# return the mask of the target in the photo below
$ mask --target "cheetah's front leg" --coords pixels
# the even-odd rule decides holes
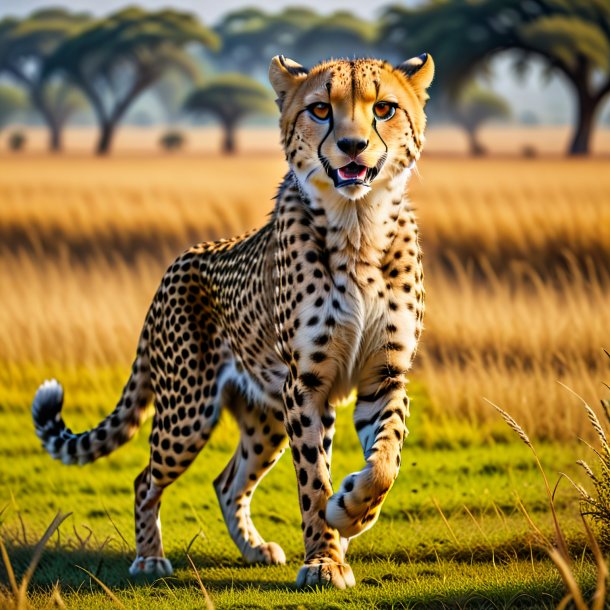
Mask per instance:
[[[366,465],[360,472],[352,473],[344,479],[338,492],[329,499],[326,511],[326,517],[329,524],[337,529],[341,535],[349,538],[357,535],[368,529],[376,522],[383,502],[398,474],[401,462],[402,445],[407,432],[405,419],[408,415],[408,400],[405,388],[406,380],[403,373],[393,371],[391,366],[382,365],[373,368],[368,376],[361,381],[358,400],[354,416],[356,429],[364,452]]]
[[[319,377],[310,372],[295,375],[291,372],[284,388],[284,397],[286,408],[286,425],[298,482],[299,499],[302,516],[302,524],[305,547],[305,561],[297,576],[297,587],[331,585],[342,589],[356,585],[351,568],[344,562],[342,541],[337,530],[329,525],[325,516],[326,504],[332,493],[329,458],[334,428],[334,416],[328,408],[323,384]]]

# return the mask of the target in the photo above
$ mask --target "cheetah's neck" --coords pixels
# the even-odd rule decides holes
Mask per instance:
[[[332,267],[344,269],[348,272],[354,272],[359,265],[379,267],[383,264],[383,260],[396,234],[397,223],[403,209],[408,206],[407,185],[411,170],[406,169],[374,189],[362,199],[355,201],[344,198],[334,191],[324,195],[314,191],[310,192],[299,186],[305,204],[311,208],[314,214],[316,227],[323,229],[326,248],[329,253]]]

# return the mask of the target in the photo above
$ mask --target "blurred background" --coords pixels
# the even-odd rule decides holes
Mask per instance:
[[[572,438],[587,426],[575,414],[576,405],[556,381],[561,380],[594,401],[609,365],[600,348],[610,345],[610,208],[610,4],[605,0],[491,0],[370,4],[361,9],[333,0],[301,6],[279,1],[259,7],[235,1],[209,9],[191,0],[179,0],[169,9],[154,1],[135,6],[84,1],[61,7],[38,0],[4,1],[0,23],[0,290],[0,354],[3,400],[22,412],[43,373],[72,380],[76,404],[96,403],[104,411],[113,403],[132,354],[144,314],[165,266],[194,241],[226,237],[263,224],[285,167],[277,127],[278,113],[266,77],[270,58],[280,52],[308,66],[330,57],[375,56],[397,63],[427,50],[438,67],[427,110],[430,118],[426,150],[410,188],[421,223],[428,282],[427,330],[413,378],[425,397],[425,412],[435,414],[418,428],[421,442],[435,443],[445,420],[448,433],[485,439],[494,434],[495,416],[481,398],[485,396],[510,408],[530,422],[533,434],[552,439]]]
[[[165,266],[191,242],[226,237],[263,224],[285,167],[277,127],[278,113],[266,76],[271,56],[282,53],[308,66],[330,57],[375,56],[397,63],[427,50],[438,66],[427,109],[430,119],[426,149],[410,188],[421,223],[428,278],[427,330],[414,376],[425,395],[426,409],[485,439],[495,420],[481,396],[503,403],[530,420],[534,433],[546,438],[571,438],[584,427],[574,414],[575,405],[555,381],[562,380],[593,401],[608,366],[601,353],[610,332],[610,202],[610,5],[607,1],[519,0],[371,3],[360,9],[335,0],[300,6],[278,1],[259,7],[236,1],[209,9],[191,0],[176,1],[171,9],[153,1],[136,6],[85,1],[61,7],[38,0],[4,1],[0,23],[0,240],[0,375],[5,375],[0,398],[22,410],[42,373],[72,376],[81,401],[112,405],[131,357],[144,314]],[[436,443],[437,419],[422,422],[422,441]],[[106,399],[90,389],[106,387]],[[117,373],[111,382],[98,372]]]
[[[330,57],[375,56],[398,62],[427,50],[434,55],[439,68],[431,93],[429,151],[449,153],[574,154],[609,153],[610,104],[608,3],[604,0],[566,2],[559,0],[412,1],[399,4],[372,2],[360,6],[336,0],[299,6],[280,1],[263,3],[265,8],[234,0],[211,8],[191,0],[177,0],[168,10],[161,1],[126,7],[119,1],[100,4],[85,0],[62,7],[43,0],[7,0],[0,10],[0,142],[4,150],[95,151],[103,155],[113,150],[211,150],[221,137],[224,152],[232,152],[236,145],[234,133],[238,126],[275,126],[276,118],[266,78],[270,58],[279,52],[308,66]]]
[[[10,507],[11,555],[27,566],[30,531],[43,531],[56,510],[74,510],[75,535],[36,576],[48,588],[60,578],[78,588],[86,577],[72,567],[79,561],[114,586],[131,587],[124,578],[132,551],[125,546],[104,568],[98,552],[119,529],[131,541],[132,478],[147,463],[146,428],[129,447],[77,475],[44,455],[31,427],[30,401],[41,380],[56,376],[66,387],[66,421],[76,432],[91,426],[112,409],[127,377],[144,317],[164,270],[179,253],[196,242],[235,235],[264,224],[287,166],[279,142],[278,113],[266,76],[270,59],[279,52],[308,66],[328,57],[375,56],[398,63],[427,50],[435,59],[426,147],[409,188],[419,221],[426,274],[426,326],[409,384],[412,401],[404,468],[375,528],[349,546],[359,572],[388,582],[387,589],[361,588],[391,596],[403,586],[421,601],[424,582],[430,596],[454,586],[449,608],[471,603],[459,591],[499,587],[495,607],[510,607],[526,588],[535,597],[531,607],[554,607],[563,594],[554,571],[533,550],[513,489],[541,514],[548,509],[533,461],[485,398],[508,410],[541,448],[542,461],[579,479],[573,463],[583,454],[575,439],[597,437],[579,401],[562,383],[594,405],[606,394],[610,378],[610,280],[610,2],[606,0],[426,0],[397,3],[318,0],[301,5],[279,0],[256,4],[241,1],[149,0],[130,7],[120,0],[50,3],[43,0],[3,0],[0,4],[0,417],[0,461],[11,466],[0,471],[0,499]],[[292,465],[284,458],[262,487],[253,511],[259,525],[285,547],[291,563],[283,572],[245,572],[223,529],[216,503],[208,500],[209,483],[235,449],[236,427],[224,419],[207,449],[167,498],[164,526],[169,553],[189,582],[184,552],[203,531],[207,537],[195,551],[215,595],[233,595],[233,584],[263,580],[292,582],[301,550]],[[339,414],[333,465],[334,481],[358,467],[363,457],[348,413]],[[579,516],[578,499],[565,490],[557,509],[573,523]],[[583,535],[570,534],[574,548],[583,549]],[[445,513],[457,534],[447,535]],[[73,549],[93,554],[77,561]],[[220,561],[227,572],[212,572]]]

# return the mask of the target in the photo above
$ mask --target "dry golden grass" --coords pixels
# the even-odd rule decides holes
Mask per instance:
[[[600,394],[601,382],[607,374],[608,367],[601,348],[609,342],[610,316],[610,279],[606,273],[601,281],[585,279],[576,267],[557,282],[543,279],[536,273],[525,267],[521,273],[515,272],[509,277],[500,278],[489,273],[484,282],[461,270],[454,280],[440,274],[429,278],[427,292],[427,328],[423,337],[422,352],[416,369],[430,395],[433,411],[438,417],[448,412],[475,424],[490,419],[489,407],[480,398],[485,397],[505,406],[539,438],[573,439],[577,436],[591,437],[591,431],[577,402],[556,382],[561,381],[592,401]]]
[[[427,160],[423,164],[421,182],[415,181],[413,199],[421,221],[426,251],[445,264],[478,263],[501,272],[512,266],[520,267],[526,263],[546,277],[559,265],[564,268],[566,261],[575,262],[586,272],[589,264],[610,270],[610,178],[607,171],[607,162],[602,160],[579,161],[557,160],[490,160],[477,161],[460,160],[439,162]]]
[[[482,397],[508,408],[535,436],[563,439],[590,432],[573,398],[555,382],[560,379],[590,402],[600,393],[600,381],[607,377],[607,361],[600,348],[610,345],[610,179],[604,161],[430,159],[420,163],[420,176],[413,179],[412,198],[420,218],[425,254],[428,310],[422,352],[413,376],[421,380],[430,397],[429,423],[446,415],[486,426],[497,419]],[[222,159],[209,154],[149,157],[120,156],[100,161],[89,157],[2,157],[0,179],[0,363],[5,391],[11,396],[24,395],[32,379],[23,370],[74,367],[128,367],[145,313],[164,269],[180,251],[195,241],[234,234],[262,224],[272,205],[271,197],[285,169],[281,155],[267,152]]]

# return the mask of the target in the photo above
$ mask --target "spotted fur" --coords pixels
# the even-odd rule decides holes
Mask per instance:
[[[433,76],[432,58],[423,55],[397,67],[378,60],[340,60],[321,64],[309,71],[283,56],[274,58],[269,73],[281,110],[281,132],[289,170],[277,193],[275,209],[266,227],[242,237],[197,245],[180,256],[167,270],[146,317],[130,378],[114,411],[92,430],[73,434],[60,416],[64,392],[55,380],[43,383],[33,401],[35,430],[50,455],[68,464],[90,462],[116,449],[134,435],[154,401],[149,463],[135,480],[135,522],[137,554],[130,573],[170,574],[172,569],[163,552],[159,514],[162,492],[186,470],[209,439],[223,406],[229,408],[238,422],[241,437],[234,455],[214,485],[231,537],[247,562],[284,563],[282,548],[261,538],[250,517],[250,500],[258,483],[289,445],[296,472],[306,558],[296,580],[300,586],[330,584],[341,588],[355,584],[353,575],[345,560],[348,540],[372,526],[399,471],[408,405],[406,378],[422,328],[424,305],[423,273],[415,218],[404,192],[424,139],[426,90]],[[330,467],[336,403],[358,389],[354,420],[365,458],[365,468],[346,477],[335,493],[331,485]],[[366,173],[367,179],[338,182],[338,169],[351,167]],[[312,107],[320,103],[325,120],[314,117]]]

